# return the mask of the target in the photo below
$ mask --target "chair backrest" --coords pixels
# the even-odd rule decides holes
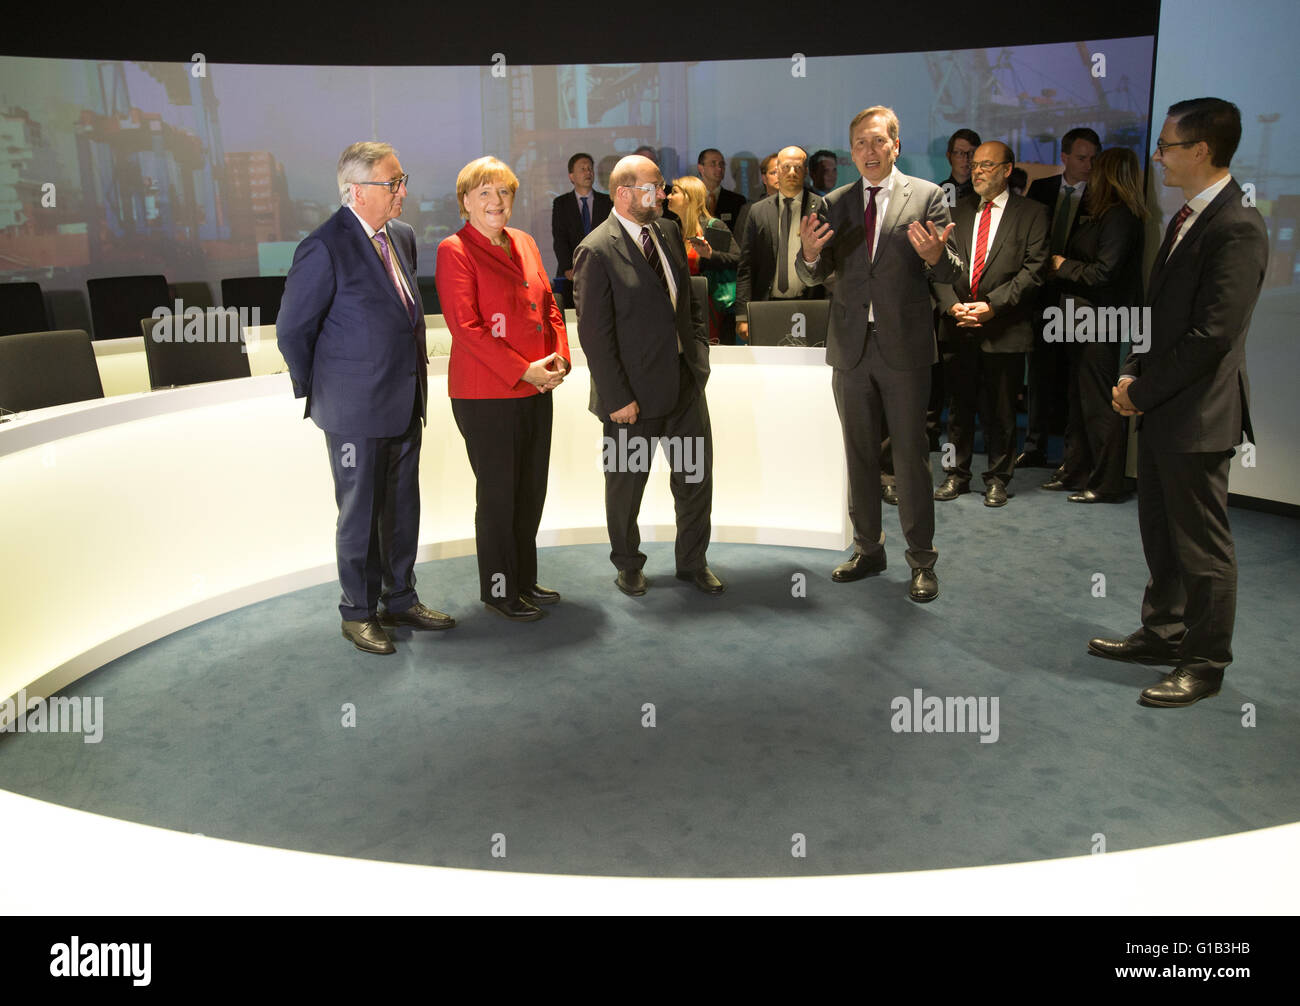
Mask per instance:
[[[259,324],[263,326],[275,324],[285,288],[286,276],[229,277],[221,281],[223,307],[250,310],[257,307]]]
[[[114,277],[86,280],[90,302],[94,340],[132,338],[139,332],[139,318],[152,316],[157,307],[166,307],[169,311],[174,308],[166,278],[162,275]]]
[[[45,332],[49,326],[44,300],[40,286],[35,282],[0,283],[0,336],[21,333]]]
[[[90,338],[84,330],[61,330],[42,332],[12,334],[0,340],[0,408],[15,412],[25,411],[104,397],[102,384]]]
[[[216,306],[212,296],[211,288],[206,281],[187,281],[169,284],[169,290],[173,300],[180,300],[185,308],[196,307],[205,310]]]
[[[232,309],[214,309],[204,313],[203,319],[186,319],[173,317],[140,319],[138,323],[144,338],[146,360],[152,390],[252,376],[236,312]]]
[[[802,346],[813,347],[825,345],[829,318],[829,300],[775,300],[771,301],[750,301],[748,306],[749,342],[755,346]]]
[[[710,300],[709,295],[707,276],[699,276],[691,276],[690,281],[692,289],[692,295],[695,300],[704,305],[704,312],[707,320],[709,310],[708,305]]]

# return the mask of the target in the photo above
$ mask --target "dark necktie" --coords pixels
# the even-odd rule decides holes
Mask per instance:
[[[882,186],[871,186],[867,188],[869,194],[866,203],[864,218],[864,224],[867,253],[869,261],[873,258],[877,215],[876,196]]]
[[[987,200],[983,205],[979,222],[975,252],[971,275],[971,295],[972,301],[977,299],[978,286],[985,266],[988,240],[990,227],[992,202]]]
[[[1064,254],[1069,232],[1069,227],[1072,197],[1077,186],[1062,186],[1063,196],[1053,226],[1051,238],[1051,248],[1052,254]]]
[[[413,324],[415,320],[415,307],[413,302],[408,296],[394,270],[386,235],[382,230],[376,234],[373,240],[378,249],[386,269]]]
[[[1157,264],[1163,264],[1172,252],[1173,246],[1187,217],[1193,212],[1189,204],[1185,203],[1173,219],[1167,232],[1161,250],[1156,259]]]
[[[783,207],[780,220],[778,251],[778,269],[776,291],[785,294],[789,287],[789,233],[791,224],[792,206],[792,197],[783,197]]]
[[[584,235],[590,232],[591,228],[591,216],[589,204],[589,196],[580,197],[582,223]]]
[[[644,252],[648,262],[662,284],[665,292],[671,296],[663,264],[650,233],[648,226],[643,226],[640,233],[640,238]]]

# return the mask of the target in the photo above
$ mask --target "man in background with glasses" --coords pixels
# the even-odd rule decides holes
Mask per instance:
[[[1242,437],[1253,444],[1244,343],[1267,268],[1268,238],[1263,218],[1228,171],[1242,132],[1238,106],[1214,97],[1178,102],[1168,109],[1153,161],[1163,169],[1163,185],[1181,190],[1185,202],[1168,226],[1146,287],[1152,326],[1147,353],[1131,352],[1112,391],[1113,407],[1120,415],[1138,415],[1138,496],[1141,539],[1150,574],[1141,609],[1141,628],[1124,639],[1093,638],[1088,647],[1094,655],[1175,668],[1139,695],[1143,705],[1179,708],[1219,693],[1226,666],[1230,661],[1236,602],[1237,568],[1227,509],[1229,466]]]
[[[670,485],[676,507],[676,575],[709,595],[722,594],[725,585],[708,569],[706,552],[711,532],[712,440],[704,389],[709,375],[707,305],[693,296],[684,244],[677,224],[661,218],[666,191],[661,171],[650,159],[636,155],[620,159],[609,176],[614,211],[580,243],[574,258],[574,288],[579,338],[591,375],[590,409],[603,424],[605,446],[605,505],[617,588],[631,596],[643,595],[648,588],[637,520],[650,466],[638,460],[637,449],[665,437],[677,447],[676,456],[670,456]]]
[[[383,625],[433,630],[452,628],[455,620],[418,602],[414,573],[420,510],[418,479],[422,427],[426,414],[427,384],[424,312],[416,279],[416,240],[413,228],[399,221],[408,182],[394,149],[387,143],[359,142],[345,149],[336,169],[342,208],[297,246],[276,324],[278,345],[288,365],[295,396],[307,398],[305,413],[325,432],[338,509],[336,548],[341,592],[342,635],[364,652],[387,654],[396,652]]]

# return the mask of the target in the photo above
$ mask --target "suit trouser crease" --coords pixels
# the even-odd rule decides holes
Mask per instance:
[[[336,555],[342,595],[339,609],[344,620],[363,620],[374,616],[380,604],[387,610],[398,614],[417,603],[414,571],[419,529],[419,457],[422,438],[422,427],[418,402],[407,430],[397,437],[369,438],[325,432],[334,482],[338,517],[336,525]]]
[[[843,431],[849,487],[849,512],[856,551],[874,557],[884,552],[880,487],[880,455],[882,420],[889,424],[899,502],[899,518],[907,545],[906,561],[914,568],[933,567],[938,555],[933,546],[934,526],[933,488],[925,423],[930,390],[931,366],[896,371],[883,361],[874,332],[869,335],[861,358],[853,368],[833,370],[832,385]]]
[[[1233,451],[1197,453],[1155,451],[1139,439],[1138,501],[1141,536],[1150,576],[1142,601],[1143,632],[1180,654],[1180,665],[1202,678],[1219,679],[1232,658],[1231,641],[1235,620],[1237,568],[1227,509],[1228,473]]]
[[[537,582],[537,536],[547,492],[554,401],[549,393],[510,399],[452,399],[452,413],[465,442],[467,455],[476,479],[475,529],[481,600],[486,602],[510,599]]]
[[[713,451],[707,402],[685,360],[679,358],[679,391],[676,403],[668,416],[643,419],[631,424],[617,424],[605,417],[602,434],[615,446],[614,460],[618,460],[617,445],[635,443],[634,437],[657,442],[661,436],[679,444],[702,444],[703,451],[694,453],[692,461],[699,466],[695,474],[685,471],[684,459],[679,456],[670,476],[676,523],[675,556],[677,572],[694,572],[707,566],[706,552],[711,535],[712,471]],[[611,563],[621,571],[641,570],[647,558],[640,550],[641,538],[637,520],[650,471],[619,471],[617,464],[605,472],[605,497],[607,524],[611,546]]]

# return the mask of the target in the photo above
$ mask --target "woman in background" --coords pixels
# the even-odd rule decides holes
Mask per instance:
[[[452,336],[447,385],[454,413],[476,480],[475,527],[481,598],[489,609],[512,621],[531,621],[543,617],[538,605],[559,602],[559,592],[537,585],[536,535],[546,496],[553,411],[550,392],[560,384],[571,367],[564,317],[555,301],[537,244],[527,233],[507,227],[519,181],[507,165],[491,156],[467,163],[457,177],[457,199],[465,226],[439,244],[435,278],[445,319]]]
[[[725,224],[720,220],[709,215],[706,208],[707,190],[702,180],[694,175],[675,179],[667,199],[668,207],[679,220],[691,275],[705,275],[709,286],[709,327],[711,344],[734,343],[736,269],[739,263],[739,248]]]
[[[1143,303],[1142,262],[1144,221],[1147,216],[1138,159],[1131,150],[1117,147],[1104,150],[1095,160],[1080,217],[1072,231],[1064,256],[1053,255],[1050,266],[1066,297],[1073,299],[1076,312],[1080,306],[1099,308],[1141,308]],[[1111,391],[1118,379],[1120,346],[1098,330],[1094,342],[1070,342],[1069,420],[1063,482],[1084,487],[1067,498],[1073,503],[1120,503],[1129,497],[1124,472],[1127,447],[1127,423],[1111,406]],[[1096,312],[1099,323],[1104,313]]]

